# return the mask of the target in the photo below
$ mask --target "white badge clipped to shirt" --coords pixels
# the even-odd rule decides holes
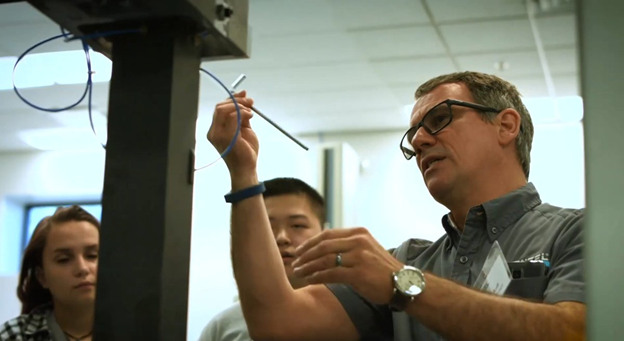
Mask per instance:
[[[512,279],[511,273],[506,260],[498,242],[499,241],[495,241],[492,246],[482,269],[474,285],[478,289],[501,296],[504,294]]]

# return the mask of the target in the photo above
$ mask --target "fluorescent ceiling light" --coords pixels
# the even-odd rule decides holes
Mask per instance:
[[[106,117],[101,113],[95,110],[92,112],[94,125],[97,133],[97,138],[91,129],[89,121],[87,110],[70,110],[50,116],[63,126],[62,127],[39,129],[24,130],[17,133],[20,139],[32,147],[41,150],[97,150],[102,149],[101,143],[106,143],[107,137],[107,130]]]
[[[18,89],[51,86],[57,84],[63,85],[72,84],[82,84],[86,83],[87,77],[87,70],[85,54],[83,50],[77,50],[73,51],[67,51],[33,54],[29,54],[21,60],[15,72],[15,84]],[[106,56],[94,51],[90,51],[92,70],[93,74],[92,78],[93,82],[106,82],[110,80],[112,69],[112,63]],[[13,70],[17,57],[0,57],[0,90],[9,90],[13,88],[12,82]]]
[[[72,109],[50,115],[49,117],[59,123],[61,126],[69,128],[81,128],[90,127],[88,110],[84,109]],[[92,116],[94,124],[98,133],[98,136],[106,132],[107,120],[106,116],[98,110],[92,110]],[[102,133],[99,132],[103,129]]]
[[[32,147],[41,150],[49,151],[53,150],[57,151],[62,150],[97,150],[102,149],[102,145],[97,140],[90,128],[50,128],[46,129],[39,129],[25,130],[18,133],[20,139]]]

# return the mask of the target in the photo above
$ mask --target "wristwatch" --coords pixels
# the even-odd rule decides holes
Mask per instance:
[[[406,265],[400,270],[392,274],[392,279],[394,288],[393,291],[393,295],[389,304],[392,311],[403,311],[411,301],[425,289],[425,278],[423,272],[414,267]]]

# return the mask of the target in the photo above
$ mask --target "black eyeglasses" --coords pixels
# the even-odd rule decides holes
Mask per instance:
[[[502,110],[497,109],[473,103],[472,103],[448,99],[435,106],[426,113],[421,121],[407,130],[400,142],[400,148],[405,158],[409,160],[417,154],[412,145],[411,142],[418,129],[422,127],[431,135],[435,135],[450,124],[453,118],[452,106],[460,106],[474,109],[483,112],[489,112],[500,113]]]

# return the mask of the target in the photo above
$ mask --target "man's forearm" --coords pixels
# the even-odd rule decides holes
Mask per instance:
[[[260,314],[255,312],[265,312],[278,302],[283,302],[286,296],[292,289],[285,275],[285,271],[272,232],[263,199],[260,194],[232,205],[231,232],[233,269],[239,291],[239,295],[242,307],[246,317],[261,318]],[[232,183],[233,191],[255,185],[259,181],[252,179]]]
[[[422,294],[415,299],[409,306],[407,310],[408,314],[415,317],[426,326],[449,340],[520,340],[524,341],[537,340],[582,340],[585,332],[585,323],[584,308],[577,314],[553,305],[527,302],[515,299],[496,296],[471,289],[445,279],[426,274],[427,286]]]

